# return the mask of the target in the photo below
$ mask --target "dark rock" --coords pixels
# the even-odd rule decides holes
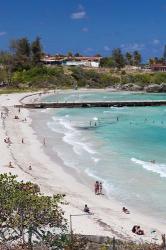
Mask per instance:
[[[139,91],[143,90],[143,86],[134,84],[133,85],[130,89],[132,91]]]
[[[159,93],[157,92],[162,92],[162,88],[161,85],[156,84],[152,84],[148,86],[147,86],[144,88],[146,92],[154,92]]]
[[[161,90],[162,92],[166,92],[166,83],[163,83],[159,86],[161,86]]]

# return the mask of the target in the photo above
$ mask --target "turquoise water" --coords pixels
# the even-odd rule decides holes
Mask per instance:
[[[115,198],[127,206],[136,208],[140,211],[156,217],[163,222],[166,215],[166,120],[166,106],[160,107],[132,107],[116,108],[118,107],[106,108],[72,109],[47,110],[47,119],[45,122],[53,136],[58,137],[59,143],[53,148],[59,156],[64,162],[67,167],[71,167],[84,172],[96,180],[102,180],[107,196]],[[76,95],[85,100],[92,97],[95,100],[103,100],[107,95],[107,98],[118,98],[121,100],[134,99],[134,95],[137,99],[164,99],[165,95],[155,94],[150,95],[143,94],[105,93],[85,93],[77,94],[73,93],[70,95],[61,95],[62,100],[71,100]],[[55,101],[57,96],[47,97],[47,101]],[[153,159],[155,163],[150,162]]]
[[[68,102],[77,101],[104,101],[127,100],[165,100],[166,98],[166,93],[159,93],[161,94],[155,93],[151,94],[145,93],[140,93],[134,92],[136,93],[122,92],[113,92],[109,91],[101,93],[102,92],[90,92],[85,94],[85,92],[77,91],[73,91],[69,94],[70,93],[59,93],[57,92],[54,96],[50,96],[45,98],[43,98],[43,100],[50,101],[55,101],[53,102],[60,101],[58,102],[64,101]]]

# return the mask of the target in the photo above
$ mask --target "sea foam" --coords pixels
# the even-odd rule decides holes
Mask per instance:
[[[53,131],[58,133],[62,133],[63,135],[63,141],[68,144],[72,146],[74,151],[77,155],[81,155],[83,151],[87,151],[86,152],[93,155],[96,154],[96,151],[92,149],[90,145],[87,143],[82,141],[82,136],[81,132],[73,126],[72,126],[71,122],[68,118],[68,116],[66,117],[65,115],[65,118],[61,118],[53,117],[52,118],[53,121],[49,122],[47,122],[47,126]]]
[[[145,169],[152,172],[160,175],[160,177],[166,177],[166,166],[165,164],[153,163],[140,160],[135,158],[131,158],[131,161],[135,162],[136,164],[140,165]]]

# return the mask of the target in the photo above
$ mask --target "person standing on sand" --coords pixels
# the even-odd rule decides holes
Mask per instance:
[[[99,193],[99,182],[97,180],[95,183],[95,194],[98,195]]]
[[[103,194],[102,191],[102,182],[100,182],[99,185],[99,194]]]
[[[44,136],[43,140],[43,144],[45,147],[46,143],[46,140]]]

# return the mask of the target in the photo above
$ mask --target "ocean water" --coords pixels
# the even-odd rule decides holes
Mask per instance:
[[[64,101],[66,102],[70,102],[75,101],[73,102],[82,101],[102,101],[127,100],[165,100],[166,98],[166,93],[159,93],[161,94],[156,93],[150,94],[152,93],[147,93],[141,92],[143,93],[133,92],[112,92],[107,90],[107,92],[90,92],[85,94],[85,91],[72,91],[68,93],[58,92],[56,92],[54,96],[48,96],[43,98],[43,100],[53,102],[51,101],[58,102]]]
[[[77,109],[49,109],[41,111],[43,117],[42,122],[56,142],[52,149],[63,161],[67,168],[73,168],[77,171],[82,171],[96,180],[102,180],[104,188],[107,195],[114,198],[130,208],[134,208],[144,213],[154,217],[166,224],[166,106],[160,107],[124,107]],[[43,99],[50,101],[58,100],[65,101],[92,100],[124,100],[157,99],[166,99],[166,94],[145,94],[119,93],[104,92],[84,93],[72,92],[68,94],[56,94]]]

